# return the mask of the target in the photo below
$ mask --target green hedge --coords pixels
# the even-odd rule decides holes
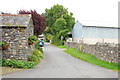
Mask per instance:
[[[23,69],[34,68],[35,67],[35,63],[33,62],[27,61],[13,60],[2,60],[2,66],[5,67],[19,68],[25,68]]]
[[[28,60],[36,63],[37,65],[39,63],[42,58],[43,60],[43,56],[42,52],[37,49],[35,49],[32,54],[28,59]]]

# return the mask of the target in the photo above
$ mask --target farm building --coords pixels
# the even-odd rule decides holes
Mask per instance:
[[[28,45],[28,37],[34,34],[34,30],[33,23],[31,17],[31,15],[29,14],[21,14],[17,15],[9,14],[4,14],[0,15],[0,26],[1,40],[8,42],[6,43],[9,44],[8,48],[4,50],[2,50],[2,57],[5,59],[12,59],[23,60],[27,60],[28,56],[32,53],[34,46],[32,46]]]
[[[77,21],[74,26],[72,32],[72,41],[70,42],[65,42],[65,45],[68,47],[75,48],[79,50],[88,54],[92,54],[93,55],[97,58],[101,60],[103,60],[109,62],[119,63],[119,61],[120,61],[118,57],[120,52],[119,51],[119,47],[120,45],[118,41],[119,37],[118,38],[118,33],[120,29],[120,28],[116,26],[114,27],[110,27],[112,26],[108,27],[100,26],[101,25],[97,26],[93,26],[97,23],[93,22],[96,23],[92,25],[91,23],[91,26],[82,25],[79,21]]]
[[[81,42],[89,44],[96,44],[97,42],[104,43],[113,43],[118,44],[118,30],[120,30],[120,28],[119,28],[115,26],[116,27],[113,27],[109,26],[111,27],[97,26],[89,26],[83,25],[78,21],[77,21],[73,28],[72,34],[72,38],[74,42]]]

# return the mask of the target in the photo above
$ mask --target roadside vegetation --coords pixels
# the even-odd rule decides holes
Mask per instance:
[[[60,45],[56,47],[61,48],[63,49],[68,48],[64,45]]]
[[[38,41],[33,45],[35,45],[35,49],[31,55],[28,59],[28,61],[14,60],[6,60],[2,59],[0,62],[0,66],[2,67],[6,67],[17,68],[25,69],[34,68],[40,61],[41,60],[43,59],[43,52],[42,48],[38,45],[39,41]]]
[[[95,65],[109,69],[114,70],[120,70],[120,65],[115,63],[111,63],[97,59],[96,57],[90,54],[88,54],[81,52],[74,48],[67,48],[69,49],[65,50],[64,51],[74,57],[87,62]]]

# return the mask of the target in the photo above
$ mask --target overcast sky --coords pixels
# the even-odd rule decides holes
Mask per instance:
[[[68,10],[74,14],[75,19],[80,21],[82,24],[87,25],[91,25],[93,24],[106,26],[110,25],[111,26],[117,26],[118,24],[118,1],[120,0],[1,0],[0,3],[0,11],[5,12],[14,13],[14,14],[21,9],[27,9],[25,10],[35,9],[39,14],[43,13],[46,8],[49,8],[56,4],[58,4],[62,5],[66,8],[68,8]]]

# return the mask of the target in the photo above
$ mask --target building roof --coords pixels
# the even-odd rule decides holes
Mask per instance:
[[[94,22],[90,21],[92,22],[88,21],[80,21],[79,23],[78,19],[76,22],[81,24],[82,25],[84,26],[82,27],[92,27],[105,28],[120,28],[120,27],[118,27],[117,23],[115,26],[114,23],[109,23],[105,22],[107,23],[103,22],[96,22],[92,21]]]
[[[0,27],[19,27],[17,26],[22,27],[27,27],[27,25],[28,25],[31,18],[31,14],[1,14],[0,17]]]

